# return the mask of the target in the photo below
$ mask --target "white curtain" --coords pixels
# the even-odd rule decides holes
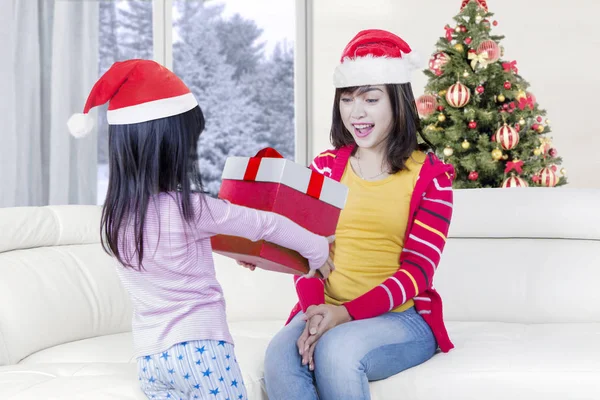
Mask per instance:
[[[93,131],[88,137],[78,140],[70,137],[65,123],[73,112],[81,112],[89,91],[98,77],[98,3],[93,1],[50,0],[0,0],[2,12],[0,37],[4,38],[1,50],[6,59],[0,64],[0,121],[0,207],[54,204],[96,204],[97,148],[97,134]]]

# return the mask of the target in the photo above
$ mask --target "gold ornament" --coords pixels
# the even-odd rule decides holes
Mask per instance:
[[[445,94],[448,92],[445,90],[440,90],[438,93],[438,95],[442,97],[446,95]]]
[[[461,145],[464,150],[469,149],[470,145],[470,143],[465,139],[462,143]]]
[[[482,17],[481,15],[477,15],[475,19],[476,23],[480,23],[482,21]]]
[[[567,170],[565,168],[561,168],[560,172],[562,176],[566,176],[567,174]]]
[[[458,26],[455,28],[455,32],[457,33],[460,33],[461,29],[460,26]]]
[[[518,122],[522,127],[523,124],[524,126],[526,122],[522,117]]]
[[[502,158],[503,160],[507,160],[508,158],[508,154],[507,156],[506,154],[502,156]]]
[[[536,156],[540,156],[541,154],[541,149],[537,148],[536,147],[533,151],[533,154]]]
[[[500,56],[504,56],[504,47],[502,46],[500,46]]]
[[[454,45],[455,50],[457,50],[457,51],[462,53],[463,51],[464,53],[464,46],[460,43],[458,43]]]
[[[538,125],[537,131],[538,133],[542,133],[544,130],[544,126],[542,125]]]
[[[502,156],[502,151],[499,149],[494,149],[491,153],[493,159],[497,161],[501,159],[503,155]]]
[[[550,125],[551,121],[548,119],[546,119],[545,122],[547,125]]]
[[[516,96],[516,99],[519,100],[523,98],[527,98],[525,97],[527,96],[525,91],[523,90],[519,90]]]
[[[453,155],[453,149],[449,147],[445,147],[443,151],[444,155],[447,157],[449,157]]]
[[[440,114],[439,116],[438,114],[438,120],[439,122],[443,122],[447,119],[446,118],[444,114]]]
[[[499,102],[504,102],[505,100],[505,96],[501,94],[497,96],[498,103]]]
[[[463,74],[463,77],[468,77],[469,75],[469,74],[466,70]]]

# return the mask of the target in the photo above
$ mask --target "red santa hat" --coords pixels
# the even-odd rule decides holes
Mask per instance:
[[[93,120],[88,114],[92,108],[109,102],[107,114],[108,125],[122,125],[140,123],[185,113],[198,105],[197,101],[187,86],[172,72],[163,66],[151,60],[134,59],[115,63],[111,67],[94,85],[88,97],[82,114],[74,114],[67,123],[70,133],[76,137],[82,137],[88,134],[93,126]]]
[[[334,74],[334,84],[336,88],[352,87],[357,86],[389,84],[400,84],[410,82],[411,73],[420,66],[418,58],[407,43],[399,37],[392,33],[384,30],[371,29],[361,31],[348,43],[343,52],[340,60],[341,64],[336,67]]]

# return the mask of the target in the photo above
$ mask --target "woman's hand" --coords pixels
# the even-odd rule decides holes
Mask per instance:
[[[308,349],[327,331],[343,323],[351,321],[352,319],[345,306],[338,306],[326,304],[316,306],[312,306],[308,308],[303,318],[307,323],[311,322],[309,330],[310,335],[306,340],[304,344]],[[318,324],[313,323],[313,318],[318,317],[319,316],[323,317]]]
[[[316,341],[309,346],[306,341],[311,337],[311,332],[317,332],[317,328],[323,318],[319,313],[306,322],[305,328],[303,332],[297,341],[297,345],[299,350],[299,353],[302,357],[302,365],[309,365],[309,369],[313,371],[315,367],[314,360],[314,350],[316,345]],[[316,306],[311,306],[310,308]]]

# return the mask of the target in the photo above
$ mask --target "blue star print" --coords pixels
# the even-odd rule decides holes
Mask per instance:
[[[169,392],[166,397],[169,398],[171,398],[171,394]]]
[[[237,387],[238,383],[237,380],[233,380],[231,384],[231,386],[233,386]]]
[[[223,341],[219,341],[218,344],[218,346],[222,346],[225,347],[225,343],[227,342]]]
[[[146,356],[143,358],[147,361],[150,361],[151,360],[151,356]]]
[[[189,373],[187,373],[184,375],[184,379],[189,380],[190,376]]]
[[[201,360],[197,360],[196,363],[198,365],[202,364],[201,363]]]
[[[205,351],[205,346],[200,347],[202,348],[197,348],[199,347],[195,348],[198,350],[195,350],[201,354],[203,354],[206,350]]]
[[[230,359],[230,355],[228,353],[226,356],[226,359]]]
[[[241,393],[238,397],[239,399],[243,399],[243,395]]]
[[[224,380],[223,376],[222,378],[221,376],[219,379],[220,382],[223,382]]]
[[[152,376],[148,381],[150,382],[148,383],[153,383],[157,380]]]
[[[217,388],[213,390],[210,390],[210,394],[212,394],[216,396],[216,395],[220,393],[219,390],[219,388]]]
[[[179,355],[178,358],[179,360],[183,360],[184,356],[183,358],[183,355]]]
[[[175,370],[174,369],[170,369],[168,370],[169,374],[174,374],[175,372]]]
[[[167,360],[169,356],[168,352],[163,352],[161,358],[165,358],[163,359]]]
[[[207,376],[205,377],[211,376],[209,375],[213,372],[209,370],[211,369],[210,368],[208,369],[207,370],[203,372],[203,376]]]
[[[181,345],[185,347],[185,345],[186,347],[188,343],[186,342],[182,342]]]
[[[200,387],[200,384],[197,384],[195,385],[194,386],[195,389],[200,389],[201,385]]]
[[[226,371],[229,371],[231,369],[230,366],[227,366],[226,369]]]

